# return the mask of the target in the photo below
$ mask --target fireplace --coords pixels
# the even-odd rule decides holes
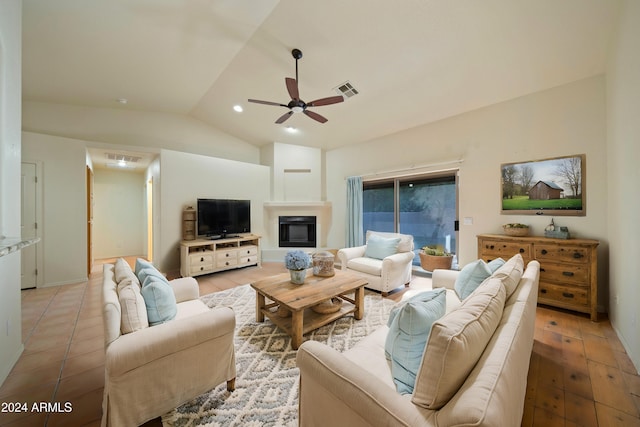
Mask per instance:
[[[279,216],[279,247],[316,247],[316,216]]]

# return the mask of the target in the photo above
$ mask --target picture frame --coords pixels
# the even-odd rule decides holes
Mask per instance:
[[[501,214],[534,215],[572,216],[586,216],[585,184],[586,170],[586,154],[574,155],[512,163],[501,164]]]

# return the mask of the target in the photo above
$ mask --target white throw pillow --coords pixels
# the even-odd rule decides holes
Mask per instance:
[[[118,297],[121,308],[121,333],[126,334],[149,327],[146,305],[139,288],[137,284],[133,283],[130,278],[123,281],[124,286],[118,286]]]
[[[524,262],[521,254],[517,254],[511,258],[491,275],[492,278],[500,279],[505,286],[507,295],[506,296],[507,299],[513,294],[524,272]]]

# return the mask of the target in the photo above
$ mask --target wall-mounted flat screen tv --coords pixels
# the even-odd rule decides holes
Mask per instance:
[[[242,233],[248,233],[251,231],[250,210],[250,200],[208,199],[197,199],[197,234],[201,237],[228,237]]]

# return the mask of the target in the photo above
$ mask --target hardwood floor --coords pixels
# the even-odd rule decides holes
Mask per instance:
[[[23,340],[25,349],[17,364],[0,388],[0,403],[27,402],[30,409],[33,402],[61,402],[63,411],[65,402],[71,403],[71,412],[38,413],[29,411],[20,413],[0,412],[0,426],[100,426],[104,364],[103,336],[100,303],[101,265],[97,264],[88,282],[63,286],[22,291]],[[535,339],[528,378],[523,427],[552,426],[583,427],[640,426],[640,378],[606,317],[595,323],[582,315],[540,307],[537,311]],[[198,278],[202,295],[248,283],[260,277],[285,271],[281,263],[264,263],[262,268],[253,267],[205,276]],[[414,276],[410,288],[430,287],[430,278]],[[400,300],[403,290],[390,295],[391,299]],[[160,426],[160,420],[149,421],[146,426]]]

